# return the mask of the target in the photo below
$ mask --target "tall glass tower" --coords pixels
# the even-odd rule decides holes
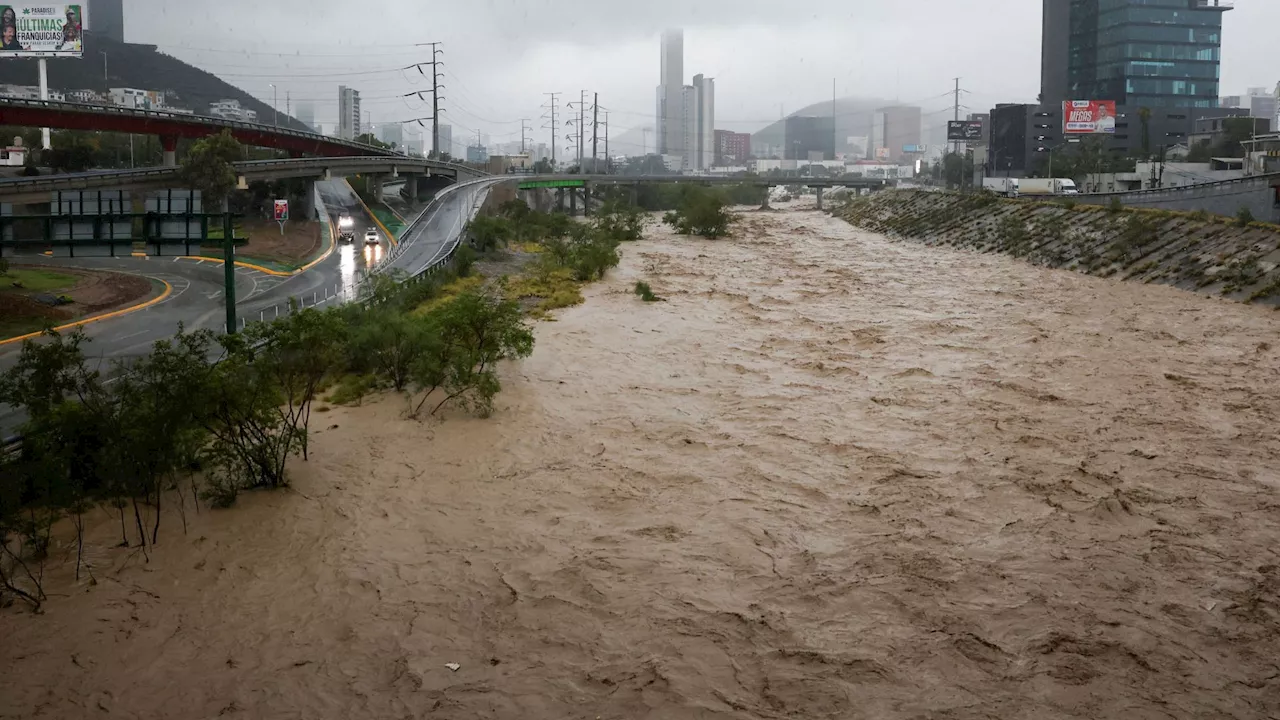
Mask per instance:
[[[1179,108],[1210,108],[1218,105],[1222,14],[1232,7],[1221,0],[1044,0],[1042,79],[1042,102],[1055,103],[1065,100],[1113,100],[1122,105]]]

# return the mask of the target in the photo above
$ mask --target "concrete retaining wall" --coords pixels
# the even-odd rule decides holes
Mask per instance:
[[[1191,211],[1204,210],[1214,214],[1232,217],[1236,216],[1241,207],[1248,207],[1256,220],[1280,224],[1280,209],[1277,205],[1275,189],[1270,184],[1280,178],[1277,173],[1186,187],[1141,191],[1091,194],[1079,196],[1076,201],[1090,204],[1109,205],[1115,197],[1125,206],[1170,210]]]

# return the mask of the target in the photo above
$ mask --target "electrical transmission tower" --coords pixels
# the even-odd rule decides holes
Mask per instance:
[[[556,121],[557,102],[560,92],[543,93],[549,97],[549,102],[543,107],[548,109],[550,125],[543,125],[544,129],[549,128],[551,131],[551,161],[554,170],[556,163],[556,152],[558,127]],[[548,115],[544,113],[543,120],[548,119]]]

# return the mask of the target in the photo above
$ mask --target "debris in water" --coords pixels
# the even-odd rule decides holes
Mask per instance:
[[[461,666],[456,663],[446,663],[444,666],[454,672],[459,671]]]

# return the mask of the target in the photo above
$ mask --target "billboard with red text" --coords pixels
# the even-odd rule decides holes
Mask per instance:
[[[1084,134],[1114,134],[1116,130],[1116,103],[1112,101],[1100,101],[1087,100],[1083,101],[1067,101],[1063,103],[1063,135]]]

